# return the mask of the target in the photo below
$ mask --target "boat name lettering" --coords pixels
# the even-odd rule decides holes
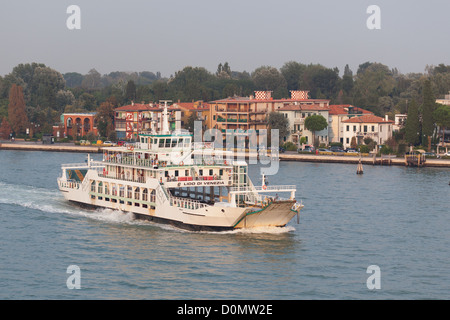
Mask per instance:
[[[179,186],[187,187],[190,186],[213,186],[226,185],[225,181],[191,181],[193,182],[188,182],[178,183]]]

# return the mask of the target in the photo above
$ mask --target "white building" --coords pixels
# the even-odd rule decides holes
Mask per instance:
[[[329,107],[321,105],[301,105],[291,104],[279,108],[278,112],[282,113],[289,121],[289,126],[290,136],[286,138],[286,141],[290,141],[294,143],[299,146],[301,137],[306,137],[306,143],[313,144],[313,133],[305,128],[304,124],[305,120],[308,116],[315,115],[320,115],[324,117],[328,122],[329,118]],[[329,141],[328,134],[328,128],[315,133],[316,142],[320,143],[324,143],[328,145]]]
[[[363,144],[365,138],[371,138],[379,145],[383,144],[392,136],[394,121],[388,120],[388,117],[383,118],[372,115],[364,115],[359,117],[355,117],[342,121],[343,142],[344,148],[350,148],[352,139],[355,136],[357,144]]]
[[[444,99],[436,99],[436,103],[442,104],[445,105],[450,105],[450,91],[448,95],[447,96],[446,94]]]
[[[329,135],[329,142],[337,142],[344,143],[344,134],[343,129],[342,122],[351,118],[366,115],[373,115],[373,113],[369,111],[363,109],[352,105],[330,105],[329,118],[329,129],[328,127]]]

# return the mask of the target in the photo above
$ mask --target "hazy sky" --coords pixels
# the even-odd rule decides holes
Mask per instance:
[[[13,67],[20,63],[40,62],[61,72],[77,72],[85,74],[93,67],[103,75],[113,71],[160,71],[165,78],[189,65],[203,67],[214,73],[219,63],[228,62],[232,70],[250,72],[263,64],[280,68],[284,63],[292,60],[307,64],[319,63],[329,67],[338,67],[342,71],[347,63],[355,73],[358,65],[367,61],[383,63],[404,73],[413,72],[423,72],[426,65],[450,64],[450,0],[317,0],[313,1],[293,0],[166,0],[162,1],[142,0],[73,0],[3,1],[0,6],[0,76],[10,73]],[[78,5],[81,10],[81,30],[69,30],[65,24],[70,15],[66,13],[68,5]],[[369,5],[378,5],[381,10],[381,30],[369,30],[365,24],[370,15],[366,11]]]

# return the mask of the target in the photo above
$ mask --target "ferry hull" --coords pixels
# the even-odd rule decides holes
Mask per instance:
[[[286,200],[284,201],[275,201],[266,207],[262,209],[251,212],[247,212],[245,216],[239,221],[235,228],[244,228],[267,227],[283,227],[296,215],[300,213],[291,209],[296,202],[291,200]]]
[[[185,230],[200,232],[200,231],[217,232],[229,231],[235,229],[234,227],[230,226],[231,227],[223,226],[216,226],[200,225],[184,223],[180,221],[163,218],[160,217],[147,215],[134,212],[131,212],[136,219],[148,221],[160,224],[173,226],[173,227]],[[106,208],[104,207],[85,203],[72,200],[69,200],[69,202],[75,205],[79,206],[83,208],[93,209]]]

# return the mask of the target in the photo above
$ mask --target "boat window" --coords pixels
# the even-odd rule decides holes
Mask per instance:
[[[179,171],[177,170],[175,170],[175,176],[178,177],[179,175]]]
[[[177,138],[173,138],[172,141],[171,147],[173,148],[176,147],[178,139]]]
[[[164,147],[164,139],[159,139],[159,147]]]
[[[189,176],[189,170],[185,170],[185,176]]]
[[[171,146],[171,139],[169,138],[170,139],[166,139],[165,143],[165,147],[168,148],[172,147]]]
[[[135,190],[135,199],[138,200],[139,200],[140,196],[140,189],[138,186]]]
[[[213,169],[210,169],[209,171],[209,175],[212,176],[213,174]]]

